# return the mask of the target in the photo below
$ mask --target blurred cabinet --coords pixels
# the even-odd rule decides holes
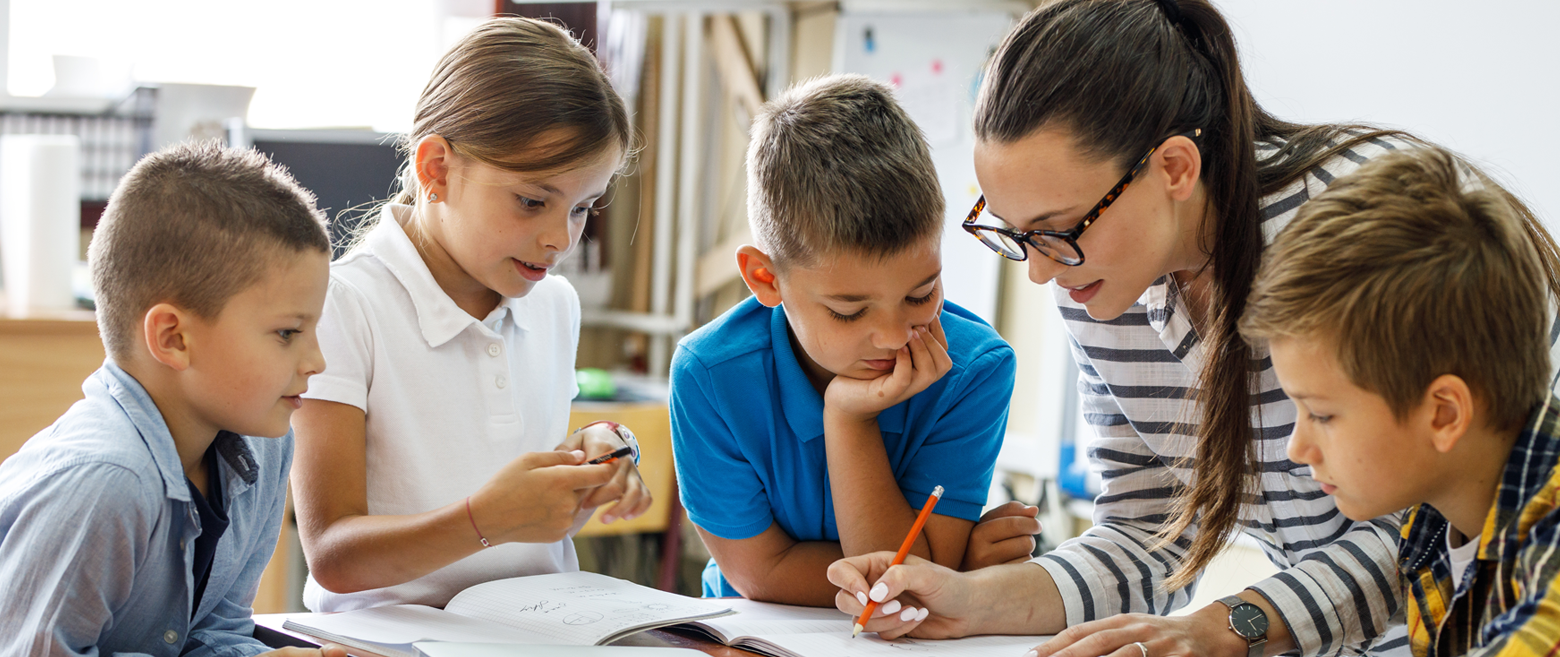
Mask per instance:
[[[12,454],[30,437],[50,425],[74,403],[84,397],[81,388],[83,381],[104,362],[105,354],[92,313],[83,313],[44,319],[13,319],[0,317],[0,401],[0,461]]]

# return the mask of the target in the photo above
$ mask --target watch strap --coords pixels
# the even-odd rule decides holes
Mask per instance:
[[[1250,603],[1236,595],[1231,595],[1216,600],[1232,610],[1237,606]]]

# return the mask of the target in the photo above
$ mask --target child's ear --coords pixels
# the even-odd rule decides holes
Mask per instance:
[[[192,317],[184,311],[168,303],[159,303],[150,308],[143,317],[143,330],[145,345],[154,360],[176,371],[185,371],[191,364],[189,332]]]
[[[1166,140],[1155,155],[1163,164],[1163,169],[1167,178],[1167,191],[1174,201],[1185,201],[1190,199],[1200,177],[1201,167],[1201,154],[1195,142],[1184,136],[1177,135]]]
[[[744,282],[760,303],[771,308],[778,306],[782,301],[772,260],[765,253],[750,245],[742,245],[736,253],[740,272]]]
[[[438,135],[429,135],[419,141],[414,152],[414,168],[423,197],[428,198],[432,195],[438,195],[433,198],[447,198],[447,186],[450,167],[454,154],[447,140]]]
[[[1430,405],[1431,414],[1430,427],[1432,442],[1438,452],[1449,453],[1467,432],[1474,421],[1474,400],[1469,387],[1464,380],[1454,375],[1446,374],[1436,378],[1427,389],[1422,403]]]

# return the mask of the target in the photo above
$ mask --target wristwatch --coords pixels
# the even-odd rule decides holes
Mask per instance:
[[[639,444],[635,435],[628,427],[616,422],[605,420],[597,420],[582,426],[576,429],[576,433],[596,424],[604,424],[621,438],[625,444],[631,449],[633,461],[637,467],[640,459],[640,449]]]
[[[1217,600],[1229,608],[1229,628],[1248,643],[1247,657],[1262,657],[1269,627],[1269,620],[1265,612],[1258,606],[1233,595]]]

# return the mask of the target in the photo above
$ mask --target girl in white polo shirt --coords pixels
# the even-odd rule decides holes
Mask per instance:
[[[400,194],[349,254],[334,264],[319,340],[329,368],[314,378],[294,422],[298,446],[293,475],[296,512],[311,575],[303,598],[315,612],[407,603],[441,606],[470,585],[501,578],[578,569],[570,537],[598,505],[617,500],[603,515],[604,521],[641,515],[652,502],[630,458],[595,466],[584,462],[632,442],[617,426],[600,424],[568,433],[580,315],[577,296],[567,281],[546,274],[573,250],[592,206],[625,162],[632,134],[626,108],[589,51],[552,23],[507,17],[484,23],[443,57],[418,102]]]

